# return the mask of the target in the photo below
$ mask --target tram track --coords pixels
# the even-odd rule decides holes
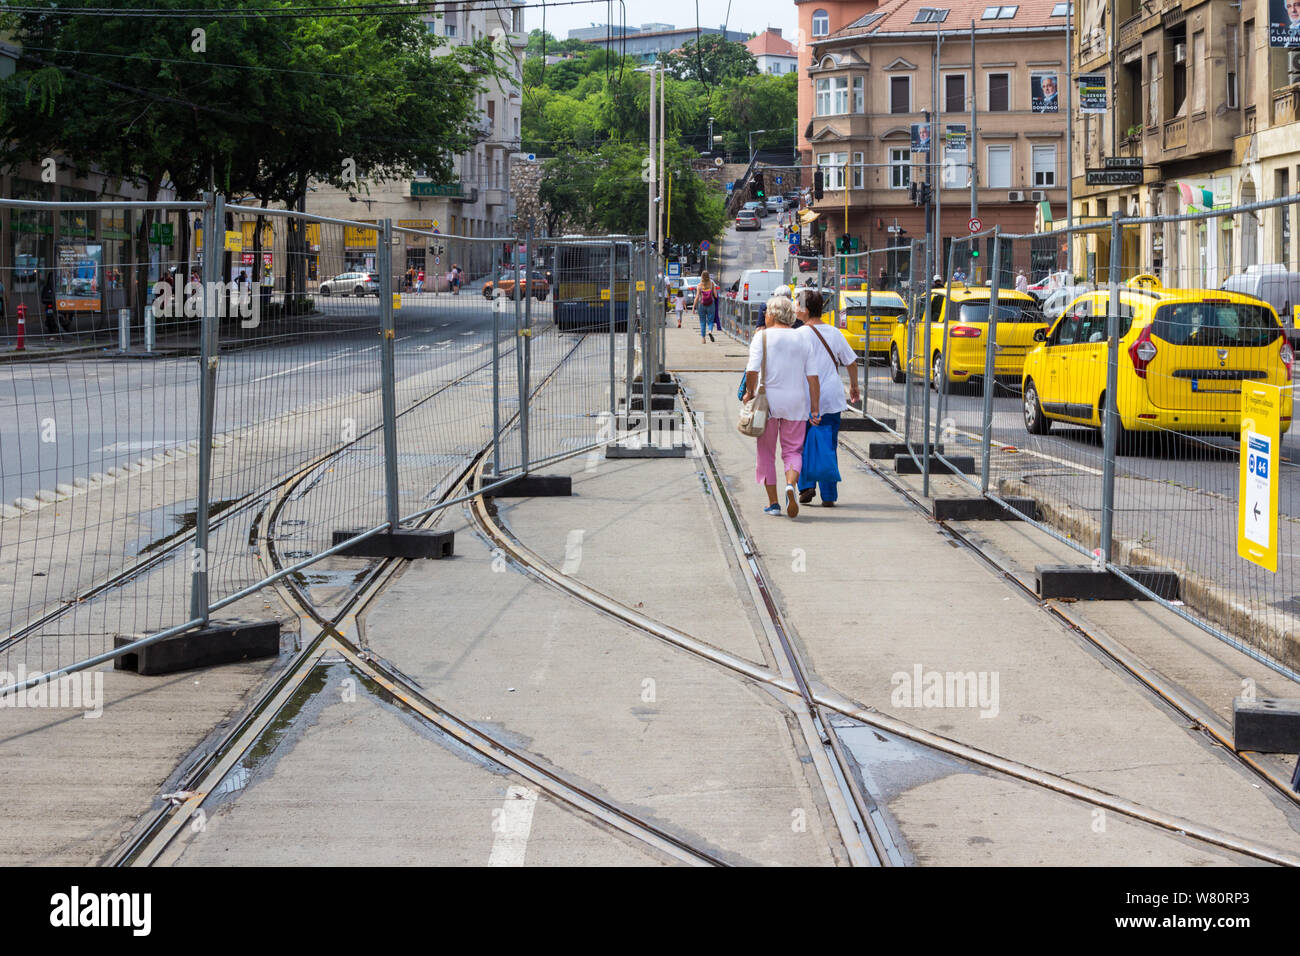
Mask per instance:
[[[826,714],[834,713],[964,763],[1117,814],[1189,840],[1210,845],[1279,866],[1300,866],[1300,855],[1228,833],[1200,823],[1155,809],[1021,762],[918,727],[853,700],[815,680],[815,675],[805,674],[804,684],[814,704]],[[663,642],[756,681],[763,682],[793,698],[804,700],[800,683],[794,677],[726,652],[645,614],[561,572],[509,532],[496,519],[493,509],[480,498],[474,499],[472,511],[479,530],[525,572],[560,591]],[[879,818],[867,802],[868,814],[873,821]],[[713,490],[726,488],[715,476]]]
[[[461,743],[500,769],[516,775],[579,814],[643,844],[669,860],[690,865],[725,866],[730,863],[709,848],[699,846],[648,821],[496,735],[489,734],[429,696],[394,665],[372,655],[361,640],[359,617],[409,561],[393,558],[376,561],[329,615],[316,606],[306,588],[291,576],[282,576],[273,583],[283,601],[317,632],[224,740],[191,768],[170,803],[160,809],[134,839],[122,846],[111,862],[117,865],[151,865],[158,862],[231,773],[263,738],[289,704],[302,694],[316,669],[342,664],[380,687],[394,702],[440,733]],[[274,506],[261,512],[257,538],[267,562],[279,572],[285,565],[275,546],[274,525],[283,509],[321,464],[312,463],[283,483]],[[490,441],[464,466],[440,497],[444,503],[458,501],[467,487],[477,486],[491,453]],[[581,336],[530,393],[537,397],[578,350],[586,336]],[[435,527],[446,512],[443,508],[423,518],[418,527]],[[517,410],[502,426],[503,434],[518,422]]]

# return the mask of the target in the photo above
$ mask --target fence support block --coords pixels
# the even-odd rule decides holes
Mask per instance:
[[[399,528],[395,531],[378,533],[338,552],[339,556],[354,557],[421,559],[440,559],[454,555],[454,532],[449,530]],[[337,530],[333,532],[332,546],[343,544],[366,529],[350,530]]]
[[[177,635],[116,658],[114,668],[147,676],[278,656],[280,649],[280,625],[278,621],[258,621],[208,625],[201,629]],[[138,637],[118,635],[115,639],[115,648],[135,642]]]
[[[891,432],[897,430],[897,420],[893,418],[882,418],[878,419],[853,417],[841,417],[840,432]]]
[[[888,442],[884,443],[868,443],[868,459],[887,460],[892,459],[899,455],[909,454],[909,446],[905,443]],[[918,454],[943,454],[945,448],[941,445],[937,446],[929,444],[923,446],[921,442],[913,442],[910,447]]]
[[[933,515],[936,520],[944,521],[951,520],[963,521],[982,520],[1021,520],[1021,513],[1037,519],[1037,507],[1034,499],[1026,497],[1015,497],[1006,499],[1007,503],[1017,511],[1013,511],[1003,507],[999,502],[983,497],[962,497],[958,498],[937,498],[933,500]]]
[[[568,475],[543,475],[527,474],[517,476],[499,487],[486,490],[482,493],[484,498],[499,497],[512,497],[517,498],[572,496],[572,477]],[[491,474],[486,474],[482,477],[484,486],[494,483],[496,479]]]
[[[972,475],[976,473],[974,456],[951,456],[940,458],[933,455],[925,456],[920,466],[911,454],[904,452],[895,456],[895,469],[897,474],[924,474],[926,470],[922,465],[927,465],[929,474],[965,474]]]
[[[1098,570],[1088,565],[1038,565],[1035,570],[1037,591],[1040,598],[1074,598],[1084,600],[1148,600],[1147,596],[1132,586],[1129,582],[1108,570]],[[1124,566],[1120,570],[1166,600],[1179,600],[1179,580],[1175,571],[1166,568],[1137,566]]]
[[[1277,699],[1263,698],[1248,700],[1237,697],[1234,701],[1234,750],[1239,751],[1250,751],[1266,753],[1300,754],[1300,699]]]

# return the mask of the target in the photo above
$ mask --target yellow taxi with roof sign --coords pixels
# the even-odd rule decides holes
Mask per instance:
[[[1137,276],[1118,292],[1119,341],[1117,395],[1121,442],[1130,432],[1162,432],[1234,435],[1240,432],[1241,387],[1244,381],[1264,382],[1281,388],[1281,427],[1284,432],[1290,428],[1293,409],[1291,388],[1294,357],[1281,322],[1271,305],[1248,295],[1217,290],[1164,288],[1153,275]],[[1026,360],[1022,378],[1025,427],[1030,433],[1045,434],[1055,422],[1102,428],[1109,352],[1110,292],[1104,289],[1073,299]]]
[[[906,316],[907,306],[902,296],[898,292],[878,291],[864,291],[845,291],[840,293],[837,314],[837,325],[844,333],[851,347],[860,354],[868,347],[870,355],[888,356],[893,331],[900,318]]]

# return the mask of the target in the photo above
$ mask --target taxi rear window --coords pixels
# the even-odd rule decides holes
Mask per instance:
[[[887,304],[874,299],[871,305],[871,313],[876,316],[895,317],[906,314],[906,307],[892,303]],[[867,300],[865,296],[847,298],[845,308],[846,314],[854,316],[865,316],[867,312]]]
[[[1047,324],[1046,319],[1035,303],[1021,300],[999,299],[997,305],[997,322]],[[983,323],[989,320],[989,300],[965,302],[961,304],[959,321],[967,323]]]
[[[1241,302],[1219,301],[1205,301],[1164,304],[1156,310],[1152,327],[1153,335],[1173,345],[1263,347],[1276,341],[1283,333],[1278,321],[1267,306]]]

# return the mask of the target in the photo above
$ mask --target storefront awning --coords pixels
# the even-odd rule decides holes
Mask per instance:
[[[814,211],[805,209],[799,213],[800,221],[803,223],[809,223],[819,218],[820,214]]]

